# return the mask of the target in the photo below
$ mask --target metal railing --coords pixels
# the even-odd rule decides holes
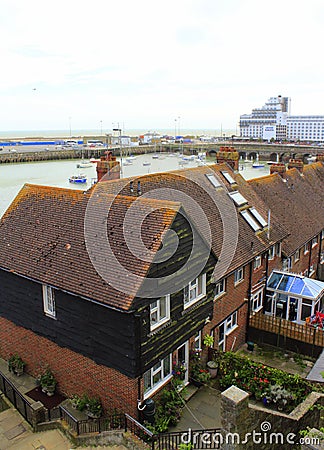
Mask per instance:
[[[221,429],[212,429],[194,430],[188,429],[190,430],[167,433],[160,434],[154,436],[152,444],[152,450],[178,450],[179,446],[187,444],[189,446],[191,443],[191,449],[203,450],[204,449],[219,449],[222,442],[222,436]]]
[[[5,375],[0,372],[0,389],[3,393],[10,401],[19,412],[25,419],[29,424],[33,425],[32,421],[33,415],[33,411],[30,403],[6,377]]]
[[[125,430],[125,414],[113,414],[109,416],[97,418],[80,420],[76,419],[64,406],[59,406],[60,414],[60,418],[65,421],[71,430],[77,435],[92,433],[100,433],[104,431],[119,430]]]

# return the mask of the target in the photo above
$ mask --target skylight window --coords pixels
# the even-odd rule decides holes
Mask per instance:
[[[224,171],[221,172],[225,179],[231,184],[236,184],[236,182],[233,178],[228,172]]]
[[[242,206],[248,203],[248,201],[237,191],[229,193],[230,196],[237,206]]]
[[[206,174],[207,179],[208,179],[215,188],[217,188],[222,186],[220,182],[216,179],[215,175],[211,174]]]
[[[261,229],[260,225],[257,223],[249,212],[248,210],[241,211],[241,213],[242,216],[245,220],[251,227],[254,231],[257,231]]]
[[[266,227],[267,225],[267,221],[263,219],[263,218],[255,208],[256,207],[251,207],[249,211],[250,211],[256,220],[260,223],[262,227]]]

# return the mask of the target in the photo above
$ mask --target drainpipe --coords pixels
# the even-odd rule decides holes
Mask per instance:
[[[311,260],[312,254],[312,241],[310,241],[309,244],[309,252],[308,267],[308,277],[310,273]]]
[[[251,261],[249,265],[249,276],[248,295],[248,308],[247,315],[246,334],[246,338],[245,340],[247,343],[248,339],[248,334],[250,319],[251,305],[250,307],[252,292],[252,281],[253,265],[253,261]]]

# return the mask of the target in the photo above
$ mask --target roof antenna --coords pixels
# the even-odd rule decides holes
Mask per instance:
[[[138,181],[137,186],[137,195],[141,195],[141,188],[140,181]]]

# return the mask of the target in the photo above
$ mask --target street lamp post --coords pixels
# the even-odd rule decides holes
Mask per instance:
[[[121,131],[123,131],[119,128],[114,128],[113,131],[115,132],[119,132],[119,139],[120,155],[120,173],[122,179],[123,177],[123,170],[122,153],[122,148]]]

